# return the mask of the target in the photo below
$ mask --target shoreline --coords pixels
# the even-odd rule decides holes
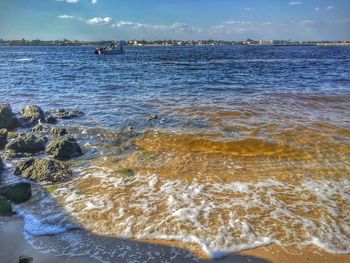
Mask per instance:
[[[350,254],[343,255],[337,254],[332,254],[313,246],[307,247],[301,250],[293,248],[284,248],[274,244],[271,245],[243,251],[239,253],[219,259],[210,259],[204,255],[197,254],[198,258],[193,258],[189,260],[188,256],[176,256],[173,261],[169,252],[177,249],[176,242],[162,241],[155,241],[143,242],[105,237],[110,239],[109,243],[112,246],[119,244],[135,245],[145,251],[143,255],[139,260],[143,262],[163,262],[163,260],[170,260],[170,262],[221,262],[219,263],[240,262],[266,263],[268,262],[289,263],[296,262],[301,263],[314,262],[323,263],[330,262],[345,263],[350,261]],[[0,223],[0,230],[2,238],[0,240],[0,256],[4,263],[17,263],[20,256],[26,256],[34,258],[33,263],[42,263],[46,262],[55,263],[88,263],[101,262],[86,255],[82,256],[58,256],[51,253],[43,253],[33,247],[25,240],[23,230],[23,219],[14,215],[13,217],[2,217]],[[122,261],[116,257],[114,261],[105,261],[108,262],[128,262],[133,256],[132,252]],[[162,254],[163,258],[158,261],[152,258],[149,253]],[[52,235],[44,238],[54,238]]]

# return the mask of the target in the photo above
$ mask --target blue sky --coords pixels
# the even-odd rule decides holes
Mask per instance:
[[[158,0],[0,0],[0,38],[9,39],[25,38],[30,39],[64,39],[62,38],[85,40],[118,39],[206,39],[243,40],[248,38],[259,39],[329,40],[350,39],[350,0],[302,0],[298,1],[278,0]]]

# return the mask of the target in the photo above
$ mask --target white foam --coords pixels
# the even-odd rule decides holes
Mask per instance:
[[[103,235],[109,235],[139,239],[163,239],[198,244],[205,253],[214,258],[218,258],[231,253],[270,244],[274,242],[286,246],[292,245],[299,246],[315,245],[333,253],[350,253],[350,226],[337,218],[350,211],[338,208],[343,201],[349,202],[350,182],[346,180],[339,181],[331,180],[305,181],[299,185],[293,185],[273,180],[257,182],[242,182],[206,184],[198,181],[186,182],[179,180],[170,180],[153,175],[143,175],[137,174],[131,178],[118,177],[113,170],[92,167],[82,171],[80,178],[51,193],[60,200],[63,207],[86,228]],[[60,219],[61,214],[51,218],[44,214],[44,220],[29,215],[25,216],[26,230],[33,235],[48,233],[61,233],[73,226]],[[94,187],[99,190],[94,194],[78,193],[75,183],[92,177],[99,179],[100,184]],[[314,208],[322,206],[326,214],[316,220],[312,217],[302,216],[294,211],[299,210],[312,214]],[[280,198],[279,194],[304,197],[297,201],[289,203]],[[101,220],[85,219],[94,214]],[[333,199],[335,193],[341,198],[339,202]],[[264,210],[267,214],[254,213],[255,210],[259,211]],[[283,229],[285,235],[275,235]],[[302,235],[297,231],[298,227],[303,230]],[[295,230],[291,225],[298,226]],[[314,195],[318,198],[315,203]]]
[[[33,58],[19,58],[21,59],[16,59],[13,61],[20,62],[29,62],[33,60]]]

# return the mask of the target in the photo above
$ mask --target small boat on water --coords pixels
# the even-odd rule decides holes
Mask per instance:
[[[95,50],[95,54],[99,55],[104,54],[124,54],[125,51],[124,50],[122,43],[119,43],[117,44],[113,42],[114,43],[110,43],[107,45],[101,46],[103,47],[97,46]]]

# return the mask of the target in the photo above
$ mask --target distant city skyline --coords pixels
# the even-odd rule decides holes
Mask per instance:
[[[144,39],[148,40],[167,39],[193,40],[206,39],[234,40],[257,39],[286,39],[315,41],[320,40],[343,40],[350,39],[350,1],[344,0],[307,0],[303,1],[269,0],[211,0],[180,0],[174,1],[158,0],[26,0],[0,0],[0,38],[9,39],[41,39],[45,40],[58,39],[74,39],[91,41],[105,39]]]

